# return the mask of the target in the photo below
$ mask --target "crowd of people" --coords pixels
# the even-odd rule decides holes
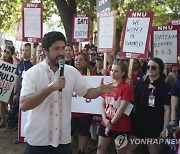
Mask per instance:
[[[75,136],[78,136],[78,154],[85,154],[85,149],[93,150],[97,150],[97,154],[105,154],[110,141],[114,140],[115,150],[117,154],[129,154],[134,153],[139,144],[131,144],[130,140],[139,139],[167,139],[169,133],[167,128],[170,122],[174,121],[178,127],[173,134],[176,139],[180,137],[179,117],[180,111],[178,106],[180,98],[180,75],[179,70],[167,70],[168,74],[164,74],[165,63],[159,58],[150,58],[146,61],[135,59],[133,61],[133,66],[130,81],[128,78],[128,71],[129,59],[119,57],[119,53],[107,54],[107,68],[103,68],[104,55],[97,52],[97,47],[91,42],[80,51],[76,44],[72,45],[68,43],[62,33],[53,31],[45,34],[41,43],[35,49],[35,53],[31,54],[31,43],[25,43],[17,54],[14,46],[7,46],[4,50],[0,49],[0,56],[2,60],[12,64],[17,65],[15,85],[9,100],[10,110],[7,106],[7,103],[0,101],[0,129],[8,125],[8,127],[17,127],[19,106],[22,111],[28,112],[28,120],[24,128],[25,136],[27,142],[26,151],[27,154],[54,153],[70,154],[72,146]],[[101,115],[71,112],[71,102],[73,91],[79,96],[86,98],[94,99],[100,96],[102,100],[101,109]],[[102,75],[111,76],[112,82],[104,84],[103,78],[98,88],[92,88],[82,76],[104,76]],[[162,144],[155,144],[147,143],[147,150],[151,154],[158,154],[162,148]],[[60,76],[59,58],[65,59],[64,76]],[[129,111],[129,115],[125,111],[129,105],[134,105],[133,109]],[[175,153],[175,151],[166,147],[166,153]],[[127,144],[121,144],[123,140],[128,140]],[[6,120],[6,113],[8,117]]]

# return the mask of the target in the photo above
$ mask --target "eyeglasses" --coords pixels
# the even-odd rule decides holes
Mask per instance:
[[[10,54],[10,52],[5,50],[4,51],[5,53]]]
[[[148,64],[147,69],[148,71],[151,67],[152,70],[156,70],[158,68],[155,66],[149,66]]]
[[[126,60],[124,59],[116,58],[115,61],[122,62],[124,63]]]

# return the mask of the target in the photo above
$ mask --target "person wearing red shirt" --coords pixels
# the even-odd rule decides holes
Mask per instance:
[[[77,129],[78,132],[79,148],[78,154],[83,154],[85,153],[84,150],[88,140],[89,135],[89,131],[91,123],[93,116],[92,114],[78,113],[76,113],[72,112],[71,129],[71,133],[72,139],[73,141],[73,137],[75,134]],[[85,76],[96,75],[95,72],[88,67],[89,61],[88,56],[82,52],[78,52],[76,55],[75,60],[75,66],[78,71],[83,75]]]
[[[131,123],[130,118],[128,115],[124,114],[124,112],[129,103],[134,100],[133,91],[132,86],[126,82],[126,80],[128,72],[127,65],[120,61],[115,61],[112,66],[111,71],[110,73],[113,80],[112,82],[116,87],[117,88],[111,92],[113,93],[107,94],[103,94],[102,97],[103,98],[102,105],[102,119],[103,117],[102,123],[99,129],[98,136],[99,134],[99,140],[98,145],[97,154],[102,154],[106,153],[106,150],[109,143],[112,138],[116,140],[121,136],[126,137],[126,139],[128,134],[131,130]],[[115,141],[115,143],[117,154],[123,153],[125,152],[125,148],[124,147],[120,148],[118,146]]]

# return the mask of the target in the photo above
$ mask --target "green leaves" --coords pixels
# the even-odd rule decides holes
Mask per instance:
[[[171,20],[175,20],[179,19],[180,13],[180,1],[178,0],[149,0],[151,1],[143,0],[112,0],[112,10],[117,10],[117,28],[122,28],[125,15],[126,11],[154,11],[155,13],[153,24],[154,25],[158,26],[159,25],[165,24],[169,21]],[[57,8],[57,3],[62,3],[62,1],[65,1],[72,13],[78,11],[76,12],[83,13],[89,13],[91,16],[93,22],[96,21],[96,0],[58,0],[60,1],[54,0],[41,0],[41,2],[43,2],[44,9],[43,10],[43,20],[44,22],[48,22],[52,16],[52,14],[56,14],[59,15],[59,12]],[[22,7],[22,3],[25,2],[37,2],[37,0],[0,0],[0,27],[1,31],[16,31],[16,25],[21,17]],[[74,9],[74,4],[78,4],[77,5],[76,9]],[[53,2],[56,1],[56,4]],[[63,12],[66,13],[68,12]]]

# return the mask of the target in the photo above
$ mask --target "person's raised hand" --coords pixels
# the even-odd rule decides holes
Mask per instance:
[[[116,87],[117,86],[113,85],[113,83],[110,83],[104,84],[104,78],[101,78],[100,89],[102,93],[111,93]]]

